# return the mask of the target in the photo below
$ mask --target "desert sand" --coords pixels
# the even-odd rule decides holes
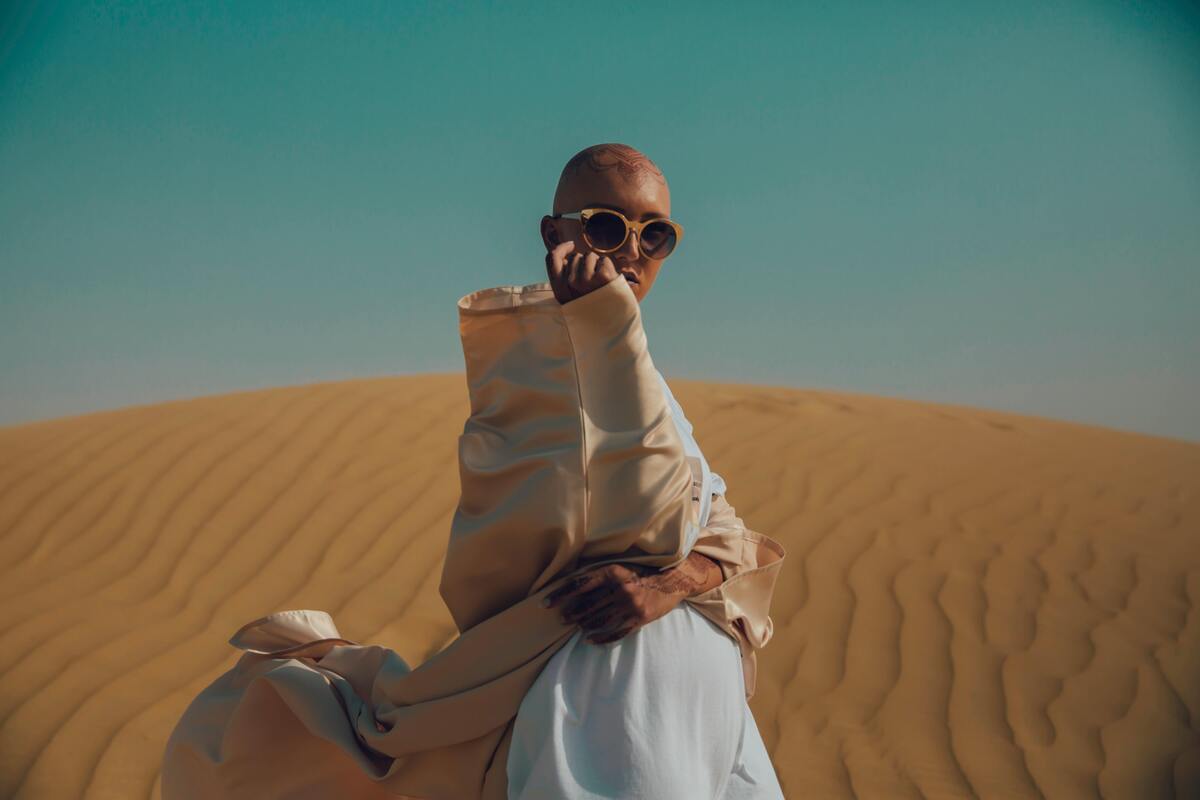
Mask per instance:
[[[1200,797],[1200,444],[996,411],[834,392],[669,379],[712,466],[728,483],[727,498],[750,527],[778,538],[789,550],[773,606],[775,637],[760,654],[758,691],[750,702],[789,798],[1087,798]],[[26,798],[157,798],[159,758],[167,735],[191,698],[237,659],[226,639],[243,623],[278,609],[326,609],[351,640],[389,645],[415,665],[453,638],[454,626],[437,593],[442,554],[458,494],[456,439],[469,410],[462,373],[365,379],[196,398],[0,429],[0,796]]]

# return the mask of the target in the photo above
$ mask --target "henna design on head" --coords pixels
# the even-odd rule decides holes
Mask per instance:
[[[629,145],[618,143],[603,143],[588,147],[574,155],[563,168],[563,176],[578,176],[583,169],[599,172],[616,169],[623,178],[636,181],[655,180],[665,186],[666,180],[660,169],[645,155]]]

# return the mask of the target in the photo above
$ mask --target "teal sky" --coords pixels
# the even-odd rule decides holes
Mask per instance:
[[[1192,4],[1095,2],[747,3],[526,3],[78,2],[0,3],[0,425],[240,389],[463,368],[455,302],[469,290],[546,279],[538,227],[565,159],[588,144],[619,140],[647,152],[671,181],[673,214],[688,232],[642,307],[654,359],[664,375],[838,390],[989,407],[1200,441],[1200,14]]]

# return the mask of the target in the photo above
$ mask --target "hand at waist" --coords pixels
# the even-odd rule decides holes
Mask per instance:
[[[547,605],[560,608],[564,623],[578,625],[589,632],[588,641],[598,644],[615,641],[669,612],[687,597],[696,595],[714,588],[723,581],[723,574],[718,564],[707,556],[694,552],[678,565],[662,570],[635,564],[610,563],[588,570],[547,595]]]

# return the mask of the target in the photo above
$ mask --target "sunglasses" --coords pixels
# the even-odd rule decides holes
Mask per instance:
[[[599,253],[610,253],[618,250],[626,243],[631,231],[637,236],[640,252],[655,260],[665,259],[671,254],[683,236],[683,227],[668,218],[657,218],[639,222],[627,219],[624,215],[612,209],[600,208],[587,208],[579,211],[553,215],[552,218],[580,219],[583,237],[590,248]]]

